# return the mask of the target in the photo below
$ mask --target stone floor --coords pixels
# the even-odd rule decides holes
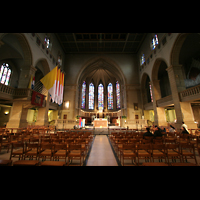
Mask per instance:
[[[106,135],[96,135],[95,139],[93,143],[91,151],[88,159],[86,167],[87,166],[118,166],[117,162],[114,155],[107,137]]]

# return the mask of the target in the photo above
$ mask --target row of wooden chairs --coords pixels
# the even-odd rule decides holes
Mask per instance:
[[[80,138],[81,139],[87,139],[87,138],[92,141],[93,137],[91,132],[80,132],[77,134],[72,133],[68,133],[62,132],[64,133],[60,133],[44,135],[33,134],[27,135],[20,133],[14,134],[0,135],[0,153],[2,147],[6,147],[7,148],[7,152],[9,152],[10,145],[13,143],[20,142],[27,142],[32,141],[36,139],[39,139],[39,143],[44,142],[48,142],[50,143],[56,141],[54,142],[61,142],[61,138],[63,143],[64,141],[64,139],[71,138],[76,139]],[[57,138],[57,141],[56,140]]]
[[[139,160],[143,155],[146,159],[147,158],[151,159],[154,154],[151,152],[157,149],[155,148],[162,147],[163,151],[163,154],[166,160],[166,157],[168,151],[169,154],[168,150],[172,150],[171,148],[176,148],[180,159],[184,160],[185,155],[182,150],[185,148],[188,150],[190,150],[188,155],[192,155],[195,160],[195,162],[197,162],[196,160],[194,144],[190,143],[176,143],[174,144],[170,143],[166,143],[154,141],[153,143],[148,140],[140,140],[134,139],[130,139],[122,138],[124,139],[120,139],[110,140],[114,149],[121,162],[121,155],[122,157],[122,158],[126,158],[131,157],[135,159],[138,157],[138,163],[139,165]],[[134,149],[125,149],[129,147]],[[176,149],[174,149],[172,153],[174,154],[175,150]],[[162,138],[158,139],[158,140],[162,141]],[[124,160],[123,163],[124,165]]]
[[[26,158],[39,160],[41,159],[45,160],[48,158],[51,160],[59,159],[60,158],[65,159],[65,163],[68,156],[68,165],[71,159],[71,161],[75,158],[78,158],[80,161],[80,166],[83,157],[83,161],[90,147],[86,140],[82,140],[74,141],[74,140],[68,143],[40,143],[42,144],[36,143],[12,143],[12,146],[10,156],[10,160],[14,157],[25,160]]]
[[[176,144],[141,144],[137,145],[133,144],[124,144],[120,150],[120,162],[122,156],[122,162],[124,167],[124,160],[127,159],[134,159],[135,163],[139,164],[140,159],[145,159],[145,161],[148,160],[151,162],[152,159],[153,163],[155,159],[159,159],[159,161],[163,159],[164,159],[166,163],[170,164],[170,159],[172,159],[172,161],[179,159],[180,163],[185,162],[189,159],[193,159],[197,165],[196,155],[195,154],[194,145],[190,144],[191,145],[185,144],[180,145]],[[137,158],[137,163],[136,161]]]
[[[127,135],[117,134],[115,133],[109,137],[112,142],[116,142],[120,140],[125,142],[126,140],[128,144],[129,143],[133,143],[135,142],[142,143],[164,143],[164,144],[168,143],[172,143],[176,144],[181,143],[185,143],[189,144],[191,143],[195,145],[195,148],[200,148],[200,138],[197,136],[185,134],[176,133],[178,134],[176,135],[173,133],[168,133],[164,135],[161,137],[147,136],[143,136],[144,133],[140,133],[139,135]]]

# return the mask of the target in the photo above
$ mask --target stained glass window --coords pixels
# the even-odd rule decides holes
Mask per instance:
[[[152,92],[151,85],[149,85],[150,90],[151,102],[153,102]]]
[[[10,80],[11,70],[9,67],[10,66],[6,63],[4,63],[1,65],[0,76],[0,82],[3,84],[8,85]]]
[[[89,109],[94,109],[94,84],[92,83],[90,83],[89,88]]]
[[[143,53],[140,59],[140,65],[143,65],[145,61],[145,57]]]
[[[86,97],[86,82],[84,81],[82,85],[82,101],[81,108],[84,109],[85,109]]]
[[[113,109],[113,88],[112,83],[109,83],[107,88],[108,94],[108,109]]]
[[[99,84],[98,89],[98,109],[102,109],[103,111],[104,103],[104,86],[101,84]]]
[[[152,39],[151,44],[153,51],[155,49],[158,44],[158,36],[156,34]]]
[[[120,103],[120,86],[118,80],[116,83],[116,91],[117,105],[117,109],[120,109],[121,108]]]

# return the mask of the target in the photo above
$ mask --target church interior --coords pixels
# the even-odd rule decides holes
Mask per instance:
[[[0,165],[50,165],[54,166],[61,165],[112,165],[162,165],[200,165],[200,146],[199,142],[200,128],[200,33],[194,33],[0,33],[0,144]],[[44,86],[40,80],[53,70],[57,66],[64,75],[62,100],[61,104],[54,102],[52,96]],[[154,147],[157,143],[155,138],[144,142],[142,137],[148,126],[153,134],[157,125],[163,134],[161,144],[165,146],[157,150],[163,155],[154,159]],[[168,145],[176,145],[177,151],[172,148],[178,155],[171,158]],[[42,140],[51,140],[52,148],[42,147]],[[182,136],[183,121],[186,125],[188,133],[187,137]],[[77,139],[76,149],[80,145],[80,155],[77,149],[70,150],[70,146],[74,146]],[[26,153],[33,148],[37,150],[36,156],[31,154]],[[31,148],[31,144],[35,144],[34,139],[39,141],[37,146]],[[171,136],[170,125],[175,128],[175,132]],[[44,148],[51,149],[50,157],[47,153]],[[58,147],[52,141],[60,140]],[[139,151],[146,151],[143,158]],[[73,145],[67,142],[73,137]],[[59,154],[62,157],[59,162]],[[184,155],[187,149],[188,154]]]

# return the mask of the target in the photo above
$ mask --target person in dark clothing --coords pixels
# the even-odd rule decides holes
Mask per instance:
[[[150,128],[148,127],[146,127],[146,131],[148,131],[143,134],[143,139],[145,139],[145,136],[152,136],[154,135],[150,132]]]
[[[184,126],[183,128],[182,126],[182,134],[189,134],[189,133]]]
[[[157,126],[155,126],[154,138],[155,137],[162,137],[162,134],[160,128]]]

